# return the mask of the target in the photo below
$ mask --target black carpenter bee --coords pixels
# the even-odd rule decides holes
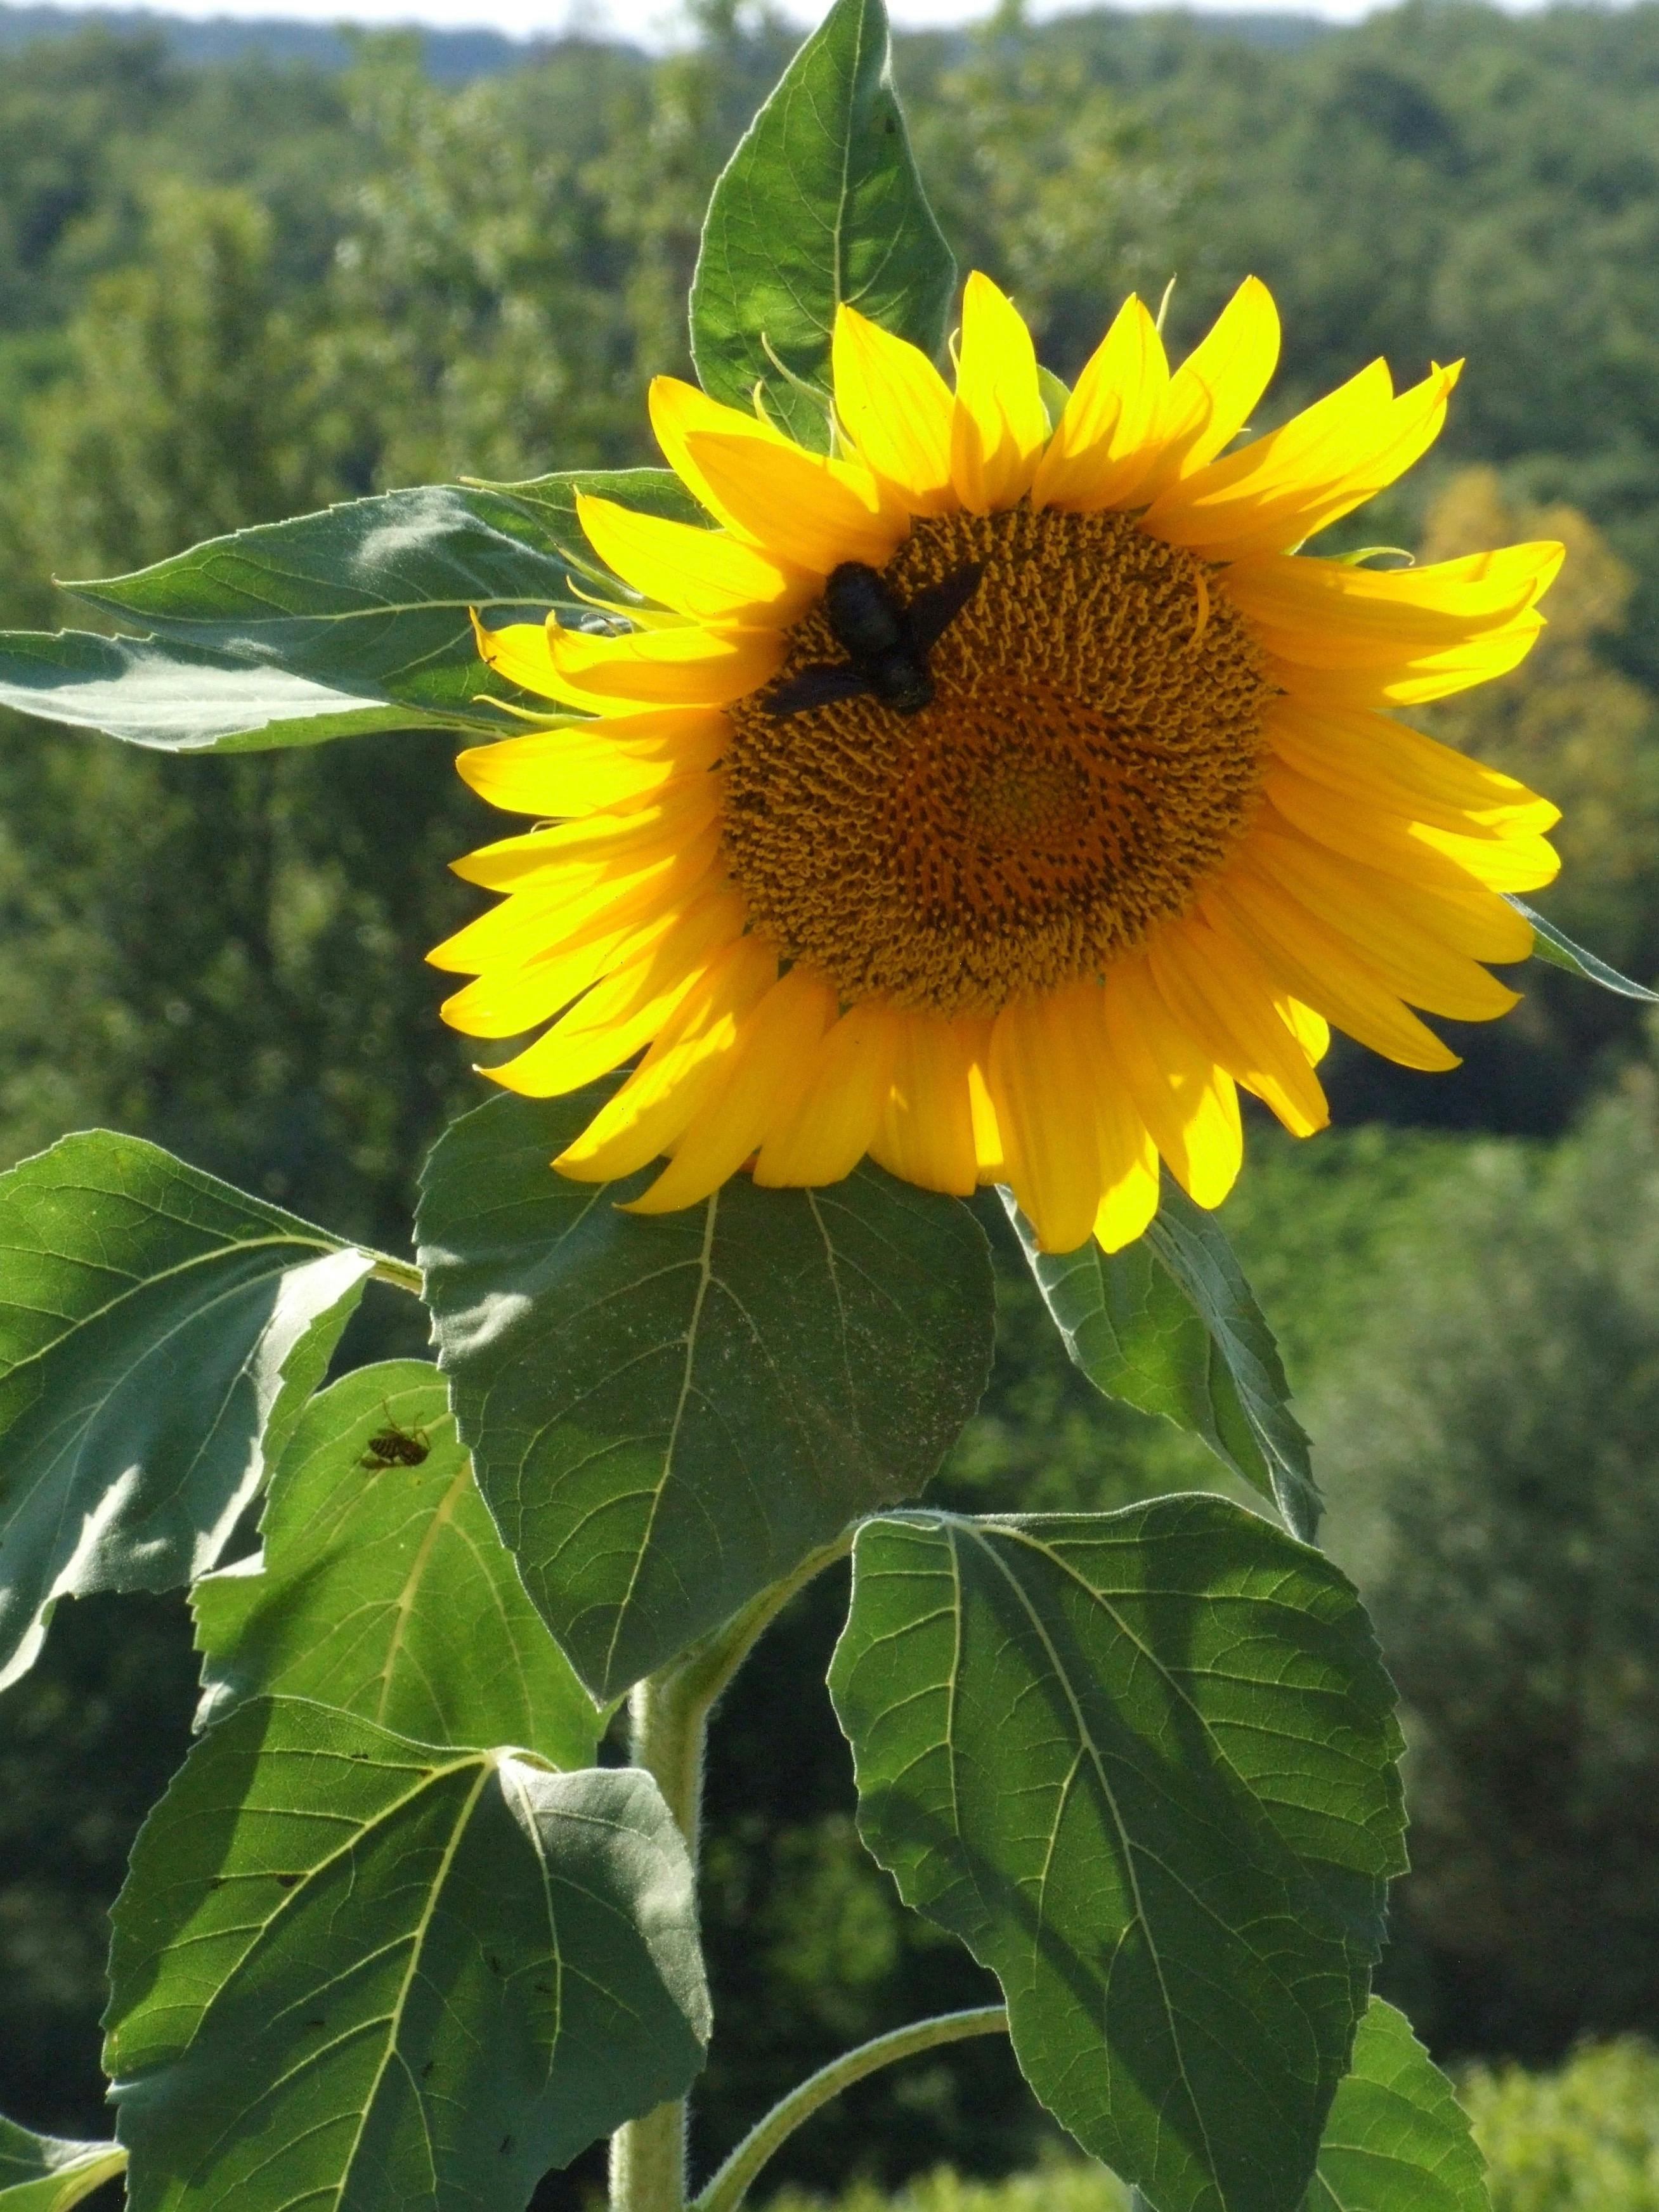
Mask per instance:
[[[928,655],[948,626],[973,597],[983,576],[982,563],[971,563],[901,605],[878,571],[861,562],[843,562],[832,570],[826,583],[823,606],[831,630],[848,655],[848,664],[821,664],[808,667],[778,689],[766,703],[766,712],[775,718],[870,693],[898,713],[912,714],[931,704],[935,690],[927,664]]]
[[[423,1428],[404,1429],[390,1413],[389,1406],[385,1408],[386,1425],[368,1440],[368,1449],[358,1462],[366,1471],[379,1472],[397,1466],[411,1468],[422,1464],[430,1454],[430,1440]]]

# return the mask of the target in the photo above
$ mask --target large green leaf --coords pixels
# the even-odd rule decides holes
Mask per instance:
[[[1071,1255],[1045,1255],[1008,1192],[1002,1194],[1038,1284],[1074,1363],[1103,1393],[1165,1418],[1200,1437],[1221,1460],[1278,1507],[1292,1532],[1311,1542],[1317,1529],[1321,1500],[1312,1473],[1309,1440],[1291,1409],[1290,1394],[1275,1340],[1214,1217],[1194,1205],[1165,1175],[1158,1216],[1141,1240],[1110,1255],[1091,1242]]]
[[[174,752],[222,752],[314,744],[343,737],[392,730],[465,726],[418,708],[374,703],[272,667],[255,667],[187,645],[70,632],[0,634],[0,706],[76,727],[94,729],[148,748]]]
[[[142,1141],[103,1131],[74,1135],[0,1177],[0,1686],[33,1662],[57,1599],[97,1590],[160,1589],[184,1583],[212,1565],[319,1381],[373,1263],[367,1255]]]
[[[92,2191],[125,2170],[127,2154],[117,2144],[66,2141],[34,2133],[4,2118],[0,2118],[0,2212],[68,2212]]]
[[[692,350],[702,384],[715,398],[747,408],[761,384],[767,410],[805,444],[827,446],[830,340],[836,308],[843,301],[932,354],[940,348],[956,264],[926,200],[892,82],[890,35],[883,0],[839,0],[802,47],[738,146],[711,198],[691,296]]]
[[[251,1699],[201,1739],[141,1833],[115,1913],[106,2051],[134,2212],[233,2202],[248,2212],[325,2199],[338,2212],[521,2205],[544,2170],[687,2087],[700,2067],[708,2026],[689,1856],[655,1784],[635,1769],[557,1774],[505,1752],[440,1752],[308,1700]]]
[[[193,1595],[209,1715],[246,1696],[275,1692],[338,1706],[424,1742],[459,1749],[517,1744],[566,1769],[592,1764],[604,1721],[528,1599],[479,1495],[435,1368],[407,1359],[356,1370],[308,1404],[272,1480],[262,1524],[263,1556],[198,1581]]]
[[[1340,2086],[1328,2118],[1304,2212],[1490,2212],[1485,2161],[1450,2085],[1415,2039],[1403,2014],[1374,1997],[1356,2035],[1351,2069]]]
[[[862,1834],[908,1902],[957,1932],[1004,1984],[1016,2055],[1036,2094],[1090,2152],[1143,2189],[1159,2212],[1293,2212],[1307,2185],[1381,1940],[1386,1879],[1404,1867],[1393,1695],[1357,1595],[1334,1566],[1258,1516],[1218,1497],[1158,1498],[1115,1514],[980,1522],[917,1511],[866,1522],[856,1541],[852,1612],[831,1669],[831,1693],[855,1755]]]
[[[1529,922],[1535,934],[1534,956],[1549,964],[1591,981],[1618,995],[1651,1004],[1659,1004],[1659,994],[1627,978],[1595,955],[1579,945],[1554,923],[1518,896],[1510,896],[1507,902]]]
[[[214,539],[134,574],[68,586],[88,602],[171,639],[365,699],[415,707],[499,734],[513,725],[479,696],[486,691],[528,703],[484,672],[477,653],[470,609],[492,624],[541,619],[554,607],[574,620],[589,620],[592,611],[571,590],[573,573],[602,592],[620,588],[596,561],[572,522],[568,529],[547,503],[533,506],[483,488],[436,486],[386,494]],[[581,480],[599,489],[609,480],[596,475]]]
[[[822,1192],[761,1191],[739,1176],[704,1204],[667,1217],[636,1218],[617,1210],[653,1173],[607,1187],[568,1182],[548,1165],[607,1095],[599,1088],[554,1103],[500,1098],[453,1126],[427,1164],[418,1232],[440,1354],[484,1493],[537,1603],[594,1694],[607,1698],[665,1663],[871,1508],[919,1492],[975,1403],[988,1370],[994,1296],[983,1236],[965,1207],[866,1169]]]
[[[577,495],[592,492],[641,513],[705,528],[714,528],[714,520],[670,469],[640,467],[608,471],[559,471],[527,480],[483,484],[480,486],[532,510],[556,542],[570,548],[572,558],[594,582],[627,599],[635,596],[611,574],[586,542],[577,518]]]

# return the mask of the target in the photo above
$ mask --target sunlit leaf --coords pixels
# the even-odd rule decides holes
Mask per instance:
[[[262,1525],[263,1555],[199,1581],[193,1594],[208,1714],[216,1716],[240,1697],[277,1692],[338,1706],[424,1742],[458,1749],[520,1745],[564,1769],[592,1764],[603,1720],[532,1604],[480,1498],[437,1371],[428,1363],[405,1360],[358,1369],[308,1404],[272,1480]]]
[[[126,2152],[117,2144],[66,2141],[39,2134],[0,2118],[0,2212],[68,2212],[94,2191],[125,2170]]]
[[[1305,2212],[1490,2212],[1485,2161],[1449,2083],[1414,2038],[1403,2014],[1374,1997],[1356,2035],[1351,2069],[1340,2086],[1326,2125],[1316,2174],[1305,2200]]]
[[[554,1103],[500,1098],[453,1126],[428,1163],[418,1229],[439,1352],[484,1494],[543,1613],[595,1695],[608,1698],[666,1662],[873,1507],[920,1492],[977,1401],[988,1370],[994,1299],[984,1237],[965,1207],[866,1169],[821,1192],[760,1190],[738,1176],[702,1206],[649,1218],[617,1210],[654,1171],[610,1187],[574,1183],[549,1167],[606,1095],[599,1089]]]
[[[1103,1393],[1170,1419],[1196,1436],[1250,1486],[1275,1503],[1291,1531],[1311,1541],[1321,1510],[1307,1437],[1291,1409],[1291,1396],[1275,1340],[1213,1215],[1193,1205],[1165,1175],[1158,1216],[1142,1238],[1111,1255],[1091,1242],[1073,1254],[1044,1255],[1009,1193],[1002,1194],[1041,1291],[1074,1362]]]
[[[162,1589],[211,1568],[318,1382],[373,1263],[339,1240],[137,1139],[97,1131],[74,1135],[0,1177],[0,1685],[13,1680],[33,1661],[57,1599],[97,1590]]]
[[[757,383],[764,386],[766,412],[806,445],[827,446],[830,338],[836,307],[843,301],[932,354],[941,347],[956,265],[924,196],[891,79],[890,43],[883,0],[837,0],[752,123],[717,185],[708,212],[691,298],[692,349],[702,384],[715,398],[748,408]]]
[[[864,1838],[909,1903],[957,1933],[1003,1983],[1018,2059],[1037,2095],[1090,2152],[1140,2187],[1161,2212],[1294,2212],[1307,2185],[1382,1934],[1385,1880],[1404,1867],[1394,1696],[1356,1593],[1334,1566],[1261,1517],[1217,1497],[1159,1498],[1114,1514],[977,1521],[917,1511],[866,1522],[856,1542],[852,1612],[830,1673],[836,1710],[854,1750]]]
[[[557,1774],[505,1753],[440,1752],[304,1699],[251,1699],[202,1737],[140,1836],[114,1917],[107,2064],[135,2212],[234,2203],[241,2212],[273,2212],[311,2200],[348,2212],[523,2204],[538,2177],[628,2119],[684,2091],[700,2066],[708,2025],[689,1857],[654,1783],[635,1769]]]

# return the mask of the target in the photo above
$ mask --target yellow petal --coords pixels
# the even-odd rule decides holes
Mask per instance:
[[[1086,1019],[1098,997],[1098,987],[1083,983],[1060,993],[1014,1001],[997,1017],[993,1029],[988,1075],[1010,1182],[1044,1252],[1071,1252],[1090,1238],[1099,1208],[1103,1182],[1093,1097],[1094,1069],[1079,1036],[1079,1016]]]
[[[589,815],[496,841],[449,864],[461,879],[487,889],[516,890],[553,878],[578,878],[585,871],[613,871],[620,878],[645,866],[665,847],[683,847],[703,833],[717,818],[721,800],[719,776],[708,774],[678,779],[644,803],[623,810]]]
[[[1133,497],[1157,450],[1156,434],[1170,381],[1167,358],[1152,319],[1142,301],[1133,295],[1125,303],[1079,380],[1038,466],[1032,489],[1033,504],[1082,512],[1126,503]]]
[[[573,691],[554,666],[546,623],[512,624],[495,632],[485,628],[474,611],[471,617],[475,637],[481,657],[493,673],[538,697],[548,698],[592,711],[581,696]]]
[[[708,482],[688,443],[690,434],[709,433],[753,439],[773,450],[796,450],[792,442],[762,419],[719,403],[690,384],[672,376],[657,376],[648,389],[648,407],[653,429],[665,459],[684,484],[709,512],[741,538],[750,536],[734,515],[724,507],[716,491]]]
[[[1545,626],[1541,615],[1529,611],[1510,623],[1440,653],[1427,653],[1410,660],[1370,666],[1311,667],[1268,655],[1264,665],[1268,678],[1304,705],[1352,709],[1421,704],[1448,696],[1511,672],[1528,655]]]
[[[1038,380],[1035,351],[1028,328],[1009,300],[991,280],[975,270],[965,286],[960,350],[951,434],[951,476],[961,504],[973,513],[984,514],[1011,507],[1030,489],[1039,456],[1048,437],[1048,424]]]
[[[674,781],[711,767],[723,750],[731,728],[727,716],[719,709],[669,710],[577,723],[465,749],[456,757],[456,769],[471,790],[499,809],[540,817],[568,817],[609,811],[650,798]]]
[[[1222,937],[1253,949],[1269,974],[1279,979],[1303,1002],[1355,1039],[1400,1065],[1440,1073],[1459,1066],[1458,1057],[1387,988],[1358,953],[1323,928],[1310,913],[1268,879],[1237,868],[1201,892],[1198,907]]]
[[[1171,378],[1156,434],[1159,450],[1145,479],[1136,488],[1138,498],[1148,501],[1211,462],[1245,426],[1264,393],[1277,366],[1280,339],[1279,316],[1267,289],[1252,276],[1239,287],[1212,329]]]
[[[700,902],[643,957],[598,983],[533,1044],[507,1063],[483,1070],[493,1080],[525,1096],[561,1096],[607,1073],[648,1042],[708,964],[711,956],[736,936],[743,925],[742,903],[734,894]]]
[[[1274,702],[1265,720],[1264,734],[1275,754],[1297,772],[1344,797],[1413,817],[1423,823],[1459,834],[1542,833],[1560,819],[1559,810],[1513,779],[1376,713],[1314,708],[1285,697]]]
[[[924,1188],[967,1198],[977,1188],[977,1164],[969,1091],[969,1049],[956,1026],[936,1015],[906,1010],[899,1020],[891,1090],[870,1152],[878,1163],[896,1176]]]
[[[574,696],[592,701],[623,700],[641,705],[725,706],[763,685],[775,674],[787,650],[784,635],[775,629],[724,631],[693,628],[609,636],[568,630],[549,623],[549,648],[556,672]]]
[[[1339,795],[1290,769],[1273,769],[1263,780],[1263,791],[1278,811],[1317,843],[1385,872],[1434,887],[1452,888],[1470,876],[1497,895],[1543,888],[1559,873],[1559,858],[1547,841],[1523,830],[1511,834],[1452,834]]]
[[[749,438],[693,433],[687,447],[726,511],[739,518],[746,532],[775,556],[821,579],[842,562],[855,561],[880,568],[908,532],[908,518],[896,503],[886,504],[869,471],[786,446],[771,447]]]
[[[1179,1019],[1237,1080],[1263,1100],[1294,1134],[1305,1137],[1329,1123],[1328,1106],[1305,1053],[1273,1007],[1273,990],[1264,973],[1242,948],[1224,942],[1200,917],[1192,915],[1161,931],[1149,946],[1149,963],[1160,992]]]
[[[739,626],[787,626],[817,597],[817,582],[731,535],[635,512],[611,501],[579,493],[576,504],[580,526],[600,557],[637,591],[696,621]]]
[[[1255,830],[1276,840],[1274,849],[1282,861],[1293,854],[1297,869],[1315,872],[1327,899],[1347,901],[1357,917],[1368,910],[1409,918],[1412,926],[1425,927],[1435,939],[1475,962],[1517,963],[1530,957],[1533,947],[1531,927],[1505,899],[1440,854],[1401,843],[1391,850],[1380,836],[1376,849],[1356,865],[1356,855],[1340,855],[1290,821],[1270,800],[1256,816]]]
[[[1145,957],[1135,956],[1113,963],[1104,979],[1104,1013],[1108,1043],[1136,1109],[1159,1152],[1193,1200],[1206,1208],[1218,1206],[1230,1191],[1242,1162],[1242,1128],[1234,1080],[1176,1018],[1159,992]]]
[[[1558,543],[1519,544],[1423,567],[1382,571],[1304,556],[1263,555],[1235,562],[1226,570],[1222,586],[1276,653],[1309,660],[1320,641],[1337,634],[1349,641],[1401,648],[1403,657],[1444,648],[1462,639],[1507,623],[1533,606],[1558,574],[1565,549]]]
[[[825,977],[806,965],[797,965],[781,978],[742,1021],[736,1046],[724,1062],[721,1079],[677,1143],[671,1163],[650,1187],[623,1210],[648,1214],[676,1210],[707,1197],[741,1166],[771,1127],[788,1121],[799,1103],[809,1079],[815,1048],[836,1015],[836,994]]]
[[[851,1171],[874,1140],[894,1080],[901,1016],[885,1001],[870,1000],[854,1006],[832,1025],[814,1049],[803,1097],[793,1115],[781,1118],[763,1145],[755,1165],[755,1182],[762,1187],[814,1187],[837,1182]]]
[[[920,349],[871,321],[844,303],[838,308],[833,336],[833,372],[837,416],[864,464],[915,514],[941,514],[957,506],[951,471],[953,400],[939,371]]]
[[[580,933],[574,940],[556,941],[516,965],[496,967],[480,975],[447,1000],[439,1011],[447,1024],[464,1035],[500,1040],[520,1036],[548,1021],[605,975],[639,959],[679,921],[679,912],[672,910],[610,931]]]
[[[665,1152],[680,1136],[721,1079],[744,1015],[776,981],[778,963],[775,942],[752,934],[739,938],[712,957],[709,964],[667,1018],[635,1070],[553,1165],[575,1180],[599,1182],[615,1180],[635,1171]]]

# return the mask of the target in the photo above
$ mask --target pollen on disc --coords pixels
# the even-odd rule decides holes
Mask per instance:
[[[1258,800],[1263,711],[1274,691],[1246,624],[1192,556],[1139,531],[1131,517],[1018,510],[921,519],[884,574],[902,601],[979,562],[981,584],[930,653],[933,703],[903,715],[865,696],[774,718],[759,696],[736,705],[725,767],[726,857],[756,924],[777,936],[788,957],[815,961],[852,1000],[876,993],[946,1013],[995,1013],[1012,999],[1091,974],[1189,906],[1197,887],[1230,854]],[[778,682],[843,656],[821,607],[796,625]]]

